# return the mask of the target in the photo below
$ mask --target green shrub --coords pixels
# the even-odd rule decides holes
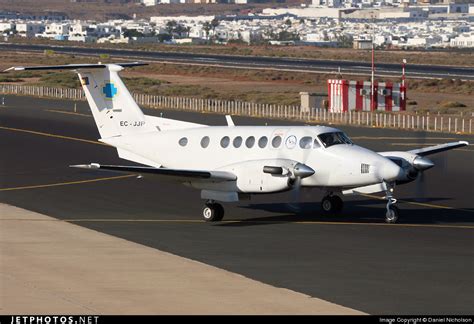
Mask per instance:
[[[81,86],[78,78],[76,74],[68,72],[64,72],[60,73],[50,73],[45,75],[40,78],[41,85],[50,87],[73,88],[78,88]]]

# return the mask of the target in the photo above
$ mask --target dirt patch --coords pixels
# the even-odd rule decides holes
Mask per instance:
[[[326,80],[332,78],[336,78],[336,74],[318,74],[285,72],[262,70],[248,70],[202,66],[170,64],[153,64],[149,66],[123,71],[125,81],[132,91],[158,95],[183,96],[203,98],[214,98],[228,100],[241,100],[261,103],[276,104],[298,105],[300,101],[299,91],[310,92],[327,93]],[[427,111],[454,114],[469,114],[474,113],[474,82],[470,81],[450,80],[418,80],[408,79],[408,100],[412,103],[406,108],[410,111]],[[81,63],[98,63],[99,58],[76,57],[72,55],[65,55],[33,53],[3,52],[0,56],[0,69],[5,69],[14,65],[33,65]],[[1,75],[6,78],[19,79],[14,83],[44,85],[45,75],[58,73],[57,72],[22,72]],[[63,77],[45,77],[50,82],[57,82],[49,86],[80,86],[70,72],[64,72]],[[344,78],[355,80],[363,80],[369,78],[353,77],[343,74]],[[455,102],[460,103],[455,107],[442,105],[446,102]],[[383,81],[399,82],[399,79],[387,79]],[[111,57],[108,61],[118,61]]]

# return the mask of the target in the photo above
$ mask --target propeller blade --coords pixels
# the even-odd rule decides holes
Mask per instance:
[[[423,172],[419,172],[419,173],[416,180],[415,187],[415,194],[416,200],[421,202],[425,200],[425,187],[424,174]]]
[[[291,202],[286,205],[294,212],[300,212],[300,208],[301,190],[301,179],[302,178],[298,177],[294,180],[293,188],[290,193],[290,201]]]

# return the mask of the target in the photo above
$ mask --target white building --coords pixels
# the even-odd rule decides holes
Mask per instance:
[[[470,48],[474,48],[474,33],[469,33],[471,34],[463,34],[455,38],[451,39],[450,44],[451,47]]]
[[[0,22],[0,32],[2,32],[2,33],[7,31],[11,31],[15,29],[15,24],[10,22]]]
[[[45,26],[43,23],[39,22],[24,22],[20,23],[16,23],[16,29],[17,31],[19,36],[24,37],[32,38],[39,34],[43,33],[45,30]]]
[[[141,3],[145,5],[146,6],[154,6],[158,4],[160,2],[157,0],[141,0]]]
[[[67,39],[69,35],[69,23],[57,23],[53,22],[53,23],[46,24],[45,29],[45,31],[41,35],[42,37],[51,38],[58,40],[67,40]]]

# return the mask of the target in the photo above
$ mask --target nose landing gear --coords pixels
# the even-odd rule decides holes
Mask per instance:
[[[385,183],[386,188],[385,193],[386,191],[386,196],[383,198],[387,199],[385,218],[386,223],[396,223],[399,217],[400,212],[398,207],[394,205],[397,201],[398,200],[393,197],[394,186],[393,184]]]

